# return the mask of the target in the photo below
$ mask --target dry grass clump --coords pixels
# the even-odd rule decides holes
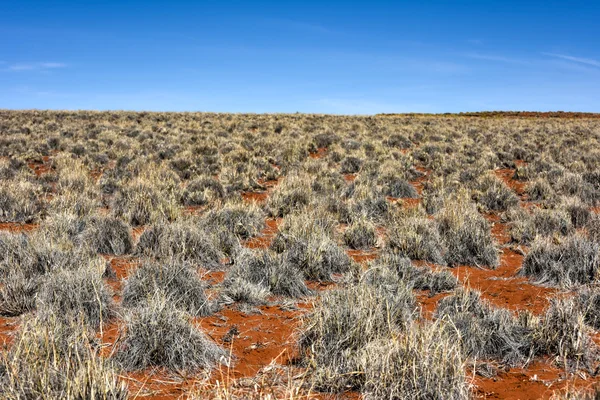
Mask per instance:
[[[548,239],[540,238],[534,241],[523,262],[520,274],[531,278],[539,284],[547,284],[566,287],[574,285],[591,283],[596,281],[600,264],[599,244],[579,235],[573,235],[556,244]]]
[[[446,250],[445,258],[448,264],[452,265],[461,264],[486,266],[493,268],[499,264],[498,250],[491,234],[489,223],[480,215],[472,204],[464,200],[448,201],[438,216],[437,220],[439,233]]]
[[[131,252],[133,248],[133,240],[131,235],[130,228],[126,223],[119,219],[108,216],[94,216],[85,222],[85,228],[79,238],[82,244],[86,245],[93,251],[97,253],[120,255],[127,254]]]
[[[414,186],[404,179],[398,177],[394,177],[385,181],[385,186],[384,191],[385,195],[396,198],[419,198],[418,193]]]
[[[13,270],[3,274],[2,281],[2,287],[0,287],[0,315],[7,316],[17,316],[35,309],[35,296],[39,288],[41,281],[41,277],[27,277],[23,271]]]
[[[600,215],[594,213],[590,217],[585,227],[587,233],[590,240],[597,242],[600,242]]]
[[[362,388],[365,378],[360,366],[361,352],[368,343],[375,340],[390,338],[393,331],[405,331],[416,314],[416,301],[409,287],[398,287],[394,295],[373,285],[357,285],[324,293],[318,301],[313,312],[306,317],[300,341],[300,345],[308,363],[314,370],[312,375],[317,388],[323,390],[341,391]]]
[[[283,217],[306,206],[311,202],[313,195],[311,185],[311,180],[308,176],[302,175],[292,175],[285,178],[273,191],[269,197],[265,208],[271,217]]]
[[[551,201],[555,198],[556,194],[554,190],[547,180],[546,178],[539,178],[527,184],[525,190],[527,195],[530,200],[535,201]]]
[[[165,194],[148,182],[141,181],[137,181],[118,190],[111,204],[111,211],[115,217],[123,218],[127,222],[133,226],[146,225],[154,223],[162,223],[173,220],[179,215],[179,209],[174,197],[170,194]]]
[[[331,281],[333,273],[344,273],[351,270],[353,266],[352,260],[347,254],[344,249],[327,236],[312,237],[307,240],[299,239],[291,243],[283,254],[287,263],[301,271],[306,279],[324,281]]]
[[[556,180],[555,187],[558,193],[568,196],[577,196],[585,203],[591,206],[595,206],[600,198],[600,192],[591,184],[585,181],[581,175],[581,174],[570,172],[565,173]]]
[[[74,192],[86,195],[92,197],[97,194],[92,180],[85,165],[80,160],[68,157],[64,154],[54,158],[54,164],[57,170],[58,178],[56,185],[57,192],[61,194],[69,192]]]
[[[600,399],[600,388],[596,387],[584,389],[579,388],[579,389],[571,387],[566,389],[555,392],[551,398],[551,400],[596,400]]]
[[[99,199],[88,194],[69,190],[52,198],[48,204],[48,211],[53,214],[68,213],[76,216],[79,218],[83,219],[88,217],[95,213],[100,204]]]
[[[365,217],[373,221],[383,221],[389,214],[390,208],[389,203],[386,199],[381,190],[374,181],[366,178],[356,180],[350,184],[344,193],[344,197],[348,199],[349,210],[350,210],[349,216],[350,222],[356,218]]]
[[[446,263],[444,257],[444,248],[435,222],[426,218],[414,215],[416,216],[406,216],[393,219],[390,225],[386,247],[391,250],[414,260],[423,260],[442,265]]]
[[[359,362],[365,374],[362,392],[364,399],[380,400],[389,399],[467,399],[471,397],[470,386],[467,382],[465,371],[465,360],[461,353],[459,345],[440,322],[411,326],[407,331],[396,334],[390,339],[382,339],[368,343],[365,347]]]
[[[216,309],[216,305],[209,301],[205,293],[207,286],[202,280],[196,270],[187,263],[173,259],[160,262],[145,260],[127,279],[124,284],[122,301],[124,307],[136,307],[141,306],[151,299],[159,295],[163,298],[173,307],[184,311],[195,316],[204,316],[211,315]]]
[[[36,304],[37,314],[45,319],[53,319],[59,321],[79,321],[94,328],[99,327],[103,322],[107,322],[116,316],[116,307],[112,299],[111,293],[102,280],[103,270],[88,266],[73,271],[61,270],[54,272],[45,278],[36,297]]]
[[[585,327],[585,316],[573,298],[555,298],[551,300],[550,306],[535,329],[533,339],[536,352],[540,354],[546,354],[555,356],[556,362],[567,368],[576,370],[585,369],[592,372],[598,359],[598,349],[589,334],[589,330]]]
[[[235,257],[233,265],[228,272],[224,282],[222,294],[226,300],[244,302],[252,304],[263,304],[268,294],[280,295],[293,298],[298,298],[306,296],[312,293],[306,286],[302,272],[288,261],[284,255],[274,253],[269,250],[252,251],[244,248]]]
[[[522,244],[530,244],[539,236],[544,237],[565,236],[573,232],[573,227],[570,216],[566,211],[558,209],[540,209],[536,208],[530,213],[518,207],[507,212],[506,216],[509,221],[510,232],[512,241]]]
[[[287,263],[303,273],[305,279],[331,281],[333,273],[345,273],[352,269],[353,264],[351,259],[342,247],[332,238],[335,221],[329,214],[318,209],[305,212],[289,215],[284,221],[271,246],[277,253],[282,253]]]
[[[230,202],[219,208],[210,210],[203,219],[208,229],[212,229],[221,227],[234,234],[241,239],[247,239],[258,234],[265,226],[265,214],[255,203],[247,204],[239,202]]]
[[[216,268],[220,265],[220,261],[224,256],[216,241],[215,235],[210,233],[196,225],[191,220],[166,224],[158,224],[148,227],[141,236],[135,250],[135,254],[155,258],[159,260],[164,260],[179,259],[186,262],[190,262],[198,264],[206,268]]]
[[[219,181],[210,177],[198,177],[188,183],[183,191],[181,195],[181,201],[184,206],[196,206],[208,204],[225,197],[225,190]]]
[[[122,340],[118,345],[114,358],[121,367],[127,370],[140,370],[150,367],[163,367],[175,371],[196,371],[203,368],[211,368],[217,364],[226,362],[227,353],[212,341],[201,331],[188,321],[188,315],[173,308],[170,302],[158,297],[150,300],[144,305],[134,309],[125,316],[125,326]]]
[[[363,162],[360,158],[351,156],[347,156],[341,161],[340,166],[340,172],[344,174],[353,174],[358,173],[361,169]]]
[[[367,282],[383,287],[387,287],[392,290],[397,286],[407,285],[412,288],[419,290],[424,290],[429,291],[431,296],[441,292],[452,290],[458,285],[458,279],[446,269],[442,268],[438,269],[432,269],[428,267],[417,267],[413,265],[409,259],[396,253],[389,252],[385,252],[375,261],[371,263],[371,268],[364,273],[363,278]]]
[[[347,228],[344,232],[343,237],[345,244],[354,249],[365,249],[373,247],[377,244],[377,234],[375,225],[365,217],[359,219],[355,219]]]
[[[35,309],[35,295],[49,273],[63,271],[72,271],[76,273],[83,265],[102,272],[104,264],[101,260],[84,249],[77,247],[68,240],[64,241],[48,235],[43,231],[31,236],[4,233],[0,235],[0,250],[3,250],[0,259],[0,275],[3,284],[0,288],[0,313],[6,315],[18,315]]]
[[[584,286],[577,291],[575,298],[575,302],[583,314],[586,324],[597,330],[600,329],[600,288],[595,285],[591,286]]]
[[[446,320],[450,322],[447,326],[448,334],[454,336],[460,342],[463,353],[469,358],[480,359],[493,359],[509,365],[516,365],[528,362],[533,355],[532,350],[531,328],[516,318],[508,310],[494,307],[480,298],[480,293],[474,290],[459,288],[453,295],[445,298],[440,301],[435,313],[435,318]]]
[[[61,323],[34,318],[25,322],[20,329],[10,350],[0,356],[0,397],[9,400],[34,399],[63,400],[97,399],[112,400],[125,400],[129,395],[125,384],[118,381],[116,371],[110,362],[100,357],[92,343],[94,339],[93,335],[78,325]]]
[[[336,220],[332,215],[321,208],[317,208],[303,211],[291,214],[285,217],[279,227],[271,246],[276,252],[283,252],[293,243],[299,240],[308,240],[312,237],[319,236],[325,236],[333,239],[336,225]]]
[[[572,226],[577,229],[584,227],[587,223],[591,217],[591,212],[587,206],[577,197],[571,197],[569,198],[563,198],[561,206],[568,214],[570,217]]]
[[[519,201],[519,199],[515,193],[499,179],[492,175],[485,175],[479,183],[478,188],[480,193],[478,196],[478,202],[484,206],[487,210],[494,211],[504,211],[517,205]]]
[[[44,209],[44,205],[41,199],[42,191],[40,187],[30,182],[21,180],[17,181],[9,180],[0,180],[0,222],[21,222],[28,223],[37,221],[40,217]]]

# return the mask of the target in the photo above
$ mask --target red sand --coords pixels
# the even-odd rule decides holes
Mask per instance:
[[[510,188],[518,195],[523,198],[525,191],[525,182],[514,180],[513,177],[515,173],[515,169],[498,169],[494,171],[496,176],[500,179]]]
[[[0,223],[0,231],[7,231],[13,233],[30,232],[38,228],[40,224],[26,223],[15,223],[10,222],[6,223]]]
[[[352,182],[357,178],[357,174],[344,174],[343,177],[346,182]]]
[[[253,249],[257,249],[268,248],[276,235],[278,230],[278,226],[281,224],[282,220],[281,218],[267,218],[265,221],[265,228],[255,237],[248,239],[243,245],[247,247]]]
[[[317,149],[317,152],[309,154],[309,157],[315,159],[320,159],[325,157],[327,153],[327,148],[322,147]]]
[[[373,248],[368,250],[361,250],[347,249],[347,253],[354,261],[360,263],[364,263],[376,259],[378,256],[377,249]]]
[[[16,331],[19,327],[19,323],[20,317],[0,317],[0,349],[2,349],[5,345],[9,345],[12,341],[13,338],[12,333]]]

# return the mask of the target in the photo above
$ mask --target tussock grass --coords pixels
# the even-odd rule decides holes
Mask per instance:
[[[221,227],[234,234],[241,239],[247,239],[258,234],[264,228],[265,224],[264,220],[266,216],[262,210],[255,204],[244,204],[240,202],[232,202],[224,205],[222,208],[214,209],[208,212],[203,221],[209,229]]]
[[[573,227],[570,216],[565,210],[536,209],[530,214],[521,209],[510,210],[508,217],[510,221],[509,223],[511,238],[515,242],[523,244],[530,244],[539,236],[546,237],[559,236],[565,236],[573,232]]]
[[[432,296],[438,293],[454,289],[458,284],[458,280],[448,270],[443,268],[437,269],[432,269],[428,267],[417,267],[413,265],[409,259],[401,255],[389,252],[384,252],[378,259],[371,263],[371,268],[364,273],[363,279],[378,286],[385,286],[391,290],[398,286],[407,285],[415,289],[429,291]]]
[[[363,350],[360,363],[365,375],[365,382],[362,390],[363,398],[376,400],[391,399],[467,399],[471,397],[470,387],[465,376],[465,362],[458,344],[441,323],[413,325],[405,332],[397,334],[390,339],[382,339],[368,343]]]
[[[199,177],[189,182],[183,191],[181,197],[182,204],[186,206],[195,206],[208,204],[217,200],[223,199],[225,196],[225,190],[219,181],[210,177]]]
[[[440,301],[435,313],[435,318],[450,321],[446,328],[448,334],[456,338],[460,343],[463,353],[467,357],[477,359],[492,359],[513,366],[527,363],[533,356],[532,330],[530,326],[517,318],[508,310],[494,307],[480,298],[480,293],[469,289],[459,288],[453,295],[445,298]]]
[[[552,201],[556,195],[554,190],[545,178],[539,178],[531,182],[526,185],[525,191],[529,199],[533,201]]]
[[[227,353],[212,341],[202,332],[188,321],[188,315],[172,308],[170,303],[164,299],[156,297],[143,306],[134,309],[125,316],[125,329],[122,340],[118,345],[114,358],[119,365],[126,370],[141,370],[151,366],[162,367],[175,371],[196,371],[200,369],[212,368],[217,364],[226,362]]]
[[[41,199],[42,191],[40,187],[30,182],[26,181],[0,180],[0,222],[34,222],[39,219],[44,209],[44,205]]]
[[[111,362],[100,357],[92,343],[94,339],[92,333],[72,322],[67,324],[33,318],[22,325],[9,351],[0,356],[0,391],[0,397],[7,400],[38,399],[58,400],[63,399],[73,400],[88,399],[125,400],[129,395],[125,384],[118,381],[115,369]]]
[[[478,197],[478,202],[483,205],[487,209],[493,211],[504,211],[517,205],[519,201],[519,199],[515,193],[499,179],[492,175],[485,175],[479,183],[479,189],[481,193]]]
[[[75,270],[60,270],[52,273],[45,278],[36,297],[36,307],[38,315],[46,319],[53,319],[61,322],[70,320],[79,321],[94,328],[99,327],[103,322],[107,322],[116,316],[116,307],[111,297],[111,293],[102,280],[103,270],[98,270],[92,266],[88,266]]]
[[[405,331],[416,315],[416,302],[411,290],[407,286],[401,287],[393,294],[371,285],[359,285],[341,289],[337,289],[324,293],[318,301],[313,312],[306,317],[300,341],[300,345],[306,355],[308,364],[314,369],[313,374],[314,383],[318,389],[338,391],[361,388],[364,383],[364,376],[359,365],[361,352],[368,343],[375,340],[389,338],[394,330]]]
[[[133,241],[129,226],[121,220],[110,216],[105,217],[99,216],[90,218],[85,224],[85,228],[80,236],[80,241],[87,246],[94,252],[106,254],[121,255],[131,253],[133,249]]]
[[[0,288],[0,315],[7,316],[17,316],[35,309],[35,296],[39,288],[42,279],[38,277],[26,277],[23,271],[13,270],[6,273],[2,280],[2,285]]]
[[[496,244],[491,235],[489,223],[477,211],[473,205],[463,199],[455,201],[448,201],[438,217],[438,229],[444,245],[447,251],[445,257],[449,265],[461,264],[485,266],[495,268],[499,262],[498,250]]]
[[[157,224],[147,228],[141,236],[135,250],[136,255],[151,257],[160,260],[168,260],[176,258],[186,262],[196,263],[207,268],[216,268],[220,265],[220,261],[224,255],[216,241],[215,237],[191,221],[186,221],[167,224]]]
[[[557,245],[548,239],[538,238],[532,245],[523,262],[520,274],[529,277],[539,284],[546,284],[566,287],[594,282],[597,278],[600,264],[599,245],[580,235],[574,235],[566,238]]]
[[[348,226],[343,235],[344,241],[351,249],[367,249],[373,247],[377,244],[377,234],[375,225],[366,218],[355,219],[349,226]]]
[[[151,299],[159,295],[165,299],[172,307],[182,310],[194,316],[207,316],[216,311],[216,305],[209,301],[205,293],[207,287],[196,270],[188,263],[173,259],[160,262],[152,261],[144,261],[127,279],[123,288],[123,306],[131,308],[142,306]]]
[[[264,290],[268,294],[280,295],[295,298],[304,297],[312,293],[305,285],[303,272],[288,262],[285,256],[266,250],[253,251],[245,249],[235,255],[234,264],[227,273],[222,294],[228,298],[235,300],[236,297],[249,303],[259,303],[264,301],[265,297]]]
[[[174,194],[160,190],[155,186],[144,180],[139,179],[127,186],[121,187],[115,195],[111,204],[111,211],[115,217],[123,218],[126,222],[134,226],[147,225],[157,223],[162,223],[175,220],[180,213],[180,209],[178,205]]]
[[[533,339],[537,353],[553,355],[557,363],[568,369],[576,370],[585,369],[592,372],[598,359],[598,349],[589,335],[589,331],[585,325],[585,316],[576,303],[573,298],[556,298],[551,300],[550,306],[543,316],[534,333]]]
[[[266,210],[271,217],[283,217],[308,205],[312,200],[313,194],[311,186],[311,180],[308,176],[298,175],[286,176],[286,179],[277,186],[270,195],[266,205]]]
[[[445,263],[444,252],[444,247],[435,222],[426,218],[417,216],[407,216],[393,219],[389,231],[386,248],[415,260],[423,260],[434,263],[444,265]]]

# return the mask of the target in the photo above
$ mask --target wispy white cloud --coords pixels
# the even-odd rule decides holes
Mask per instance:
[[[496,62],[508,63],[513,64],[522,64],[520,65],[530,64],[530,62],[526,60],[519,59],[496,54],[491,54],[471,53],[467,53],[463,55],[469,58],[487,61]]]
[[[600,61],[592,59],[572,56],[563,54],[542,52],[542,54],[547,56],[561,59],[569,61],[576,63],[583,64],[600,68]]]
[[[57,62],[44,62],[22,63],[15,63],[9,64],[5,62],[0,64],[4,65],[8,64],[8,66],[3,70],[17,72],[21,71],[49,70],[51,69],[66,68],[68,64]]]
[[[54,62],[44,62],[39,65],[43,68],[64,68],[68,66],[64,63]]]

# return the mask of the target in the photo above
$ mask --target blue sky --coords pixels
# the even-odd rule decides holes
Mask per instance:
[[[0,108],[77,109],[112,109],[174,111],[262,112],[308,112],[350,114],[371,114],[379,112],[449,112],[491,110],[556,110],[600,112],[600,1],[368,1],[239,2],[229,1],[25,1],[4,1],[0,6]]]

